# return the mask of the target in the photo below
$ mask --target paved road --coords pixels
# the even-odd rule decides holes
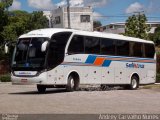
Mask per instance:
[[[53,89],[49,90],[46,94],[38,94],[37,89],[36,91],[36,86],[32,85],[26,86],[19,86],[11,85],[11,83],[0,83],[0,113],[27,114],[33,113],[34,114],[50,114],[56,113],[61,114],[66,113],[73,114],[71,113],[77,114],[82,113],[89,114],[122,113],[131,113],[135,114],[148,113],[150,114],[155,113],[160,113],[160,89],[154,89],[150,90],[144,89],[134,90],[136,91],[128,90],[122,90],[100,91],[82,91],[70,92],[66,92],[62,89],[57,90]]]

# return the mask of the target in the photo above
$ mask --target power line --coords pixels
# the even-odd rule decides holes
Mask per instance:
[[[92,16],[95,17],[105,17],[103,18],[108,17],[130,17],[128,16]]]
[[[113,17],[120,18],[125,18],[130,16],[116,16],[112,15],[114,16],[111,16],[107,15],[109,16],[106,15],[104,16],[94,16],[92,17],[97,17],[108,18],[112,17],[113,19]],[[160,18],[159,16],[148,16],[150,17],[145,16],[148,18]]]

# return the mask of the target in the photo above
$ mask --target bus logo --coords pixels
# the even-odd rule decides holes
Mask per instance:
[[[126,63],[126,67],[129,68],[144,68],[144,64],[131,63]]]

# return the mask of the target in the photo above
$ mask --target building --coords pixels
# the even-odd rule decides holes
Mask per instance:
[[[70,7],[70,26],[73,30],[74,29],[89,31],[93,31],[93,12],[91,7]],[[50,21],[51,19],[51,26],[54,28],[68,28],[68,16],[67,7],[60,7],[56,9],[50,12],[53,12],[51,13],[52,15]]]
[[[53,12],[50,11],[43,11],[43,15],[47,17],[48,21],[48,27],[51,28],[52,26],[52,18],[51,20],[52,14],[51,13]]]
[[[103,26],[93,29],[96,31],[98,31],[110,33],[120,34],[125,33],[125,22],[115,22],[117,23],[113,23]],[[150,29],[149,33],[154,33],[155,29],[159,26],[160,26],[160,21],[150,21],[146,23],[146,24],[150,26],[151,30]]]

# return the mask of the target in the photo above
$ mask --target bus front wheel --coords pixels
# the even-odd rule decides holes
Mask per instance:
[[[47,88],[43,85],[37,85],[37,89],[39,93],[45,93],[46,89]]]

